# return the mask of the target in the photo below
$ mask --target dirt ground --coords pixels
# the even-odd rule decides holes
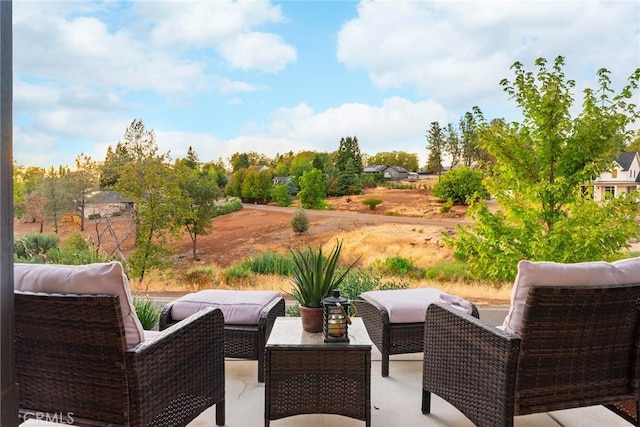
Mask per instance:
[[[281,250],[313,244],[324,244],[338,233],[369,226],[382,222],[391,224],[404,217],[436,221],[443,220],[442,227],[435,225],[431,233],[438,240],[442,230],[453,228],[451,224],[463,219],[466,211],[465,206],[456,206],[447,214],[440,213],[441,204],[431,194],[426,181],[414,189],[390,189],[382,187],[367,189],[361,195],[327,199],[333,209],[329,211],[307,211],[310,221],[310,229],[302,234],[295,234],[289,225],[294,208],[284,209],[270,209],[259,206],[248,206],[240,211],[214,219],[211,234],[197,237],[197,261],[193,260],[191,239],[186,232],[181,241],[174,242],[175,256],[186,270],[196,264],[206,265],[213,264],[223,268],[244,257],[270,250]],[[94,221],[86,221],[83,235],[106,253],[112,253],[116,246],[115,240],[108,230],[106,219]],[[124,218],[113,218],[111,224],[122,251],[126,257],[133,249],[134,231],[131,221]],[[67,222],[59,222],[58,233],[63,241],[70,232],[80,231],[80,225]],[[25,224],[17,220],[14,229],[16,235],[39,231],[39,224]],[[361,202],[370,196],[384,201],[373,210]],[[53,223],[44,225],[44,232],[53,232]],[[337,215],[347,211],[355,215]],[[426,239],[430,236],[420,236]]]

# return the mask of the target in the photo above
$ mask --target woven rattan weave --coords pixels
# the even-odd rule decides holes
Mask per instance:
[[[262,309],[258,323],[255,325],[243,325],[225,324],[224,328],[225,338],[225,357],[258,360],[258,382],[264,382],[264,348],[276,318],[285,315],[285,303],[284,298],[280,297],[275,299]],[[171,309],[174,302],[170,302],[162,308],[159,324],[159,329],[162,330],[178,322],[171,317]]]
[[[360,297],[353,301],[356,307],[356,315],[362,318],[371,339],[381,353],[382,357],[381,364],[381,372],[383,377],[389,376],[389,355],[413,353],[421,353],[423,350],[424,322],[410,323],[391,323],[386,309],[374,301]],[[476,317],[479,316],[477,308],[474,304],[472,315]]]
[[[72,421],[84,425],[99,423],[111,425],[144,426],[184,426],[208,408],[216,404],[216,424],[225,424],[225,390],[223,317],[220,310],[208,309],[194,315],[150,339],[128,350],[118,295],[83,295],[37,294],[15,291],[15,358],[16,374],[20,390],[20,409],[23,414],[57,417],[65,424]]]
[[[640,377],[639,362],[640,284],[613,287],[532,287],[527,299],[520,338],[440,303],[432,305],[427,309],[424,334],[423,389],[422,413],[430,413],[430,394],[434,393],[451,403],[478,426],[513,426],[513,416],[595,405],[607,405],[627,401],[638,402]]]

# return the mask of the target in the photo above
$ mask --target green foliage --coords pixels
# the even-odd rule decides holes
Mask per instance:
[[[232,197],[224,203],[215,205],[213,215],[215,217],[228,214],[234,212],[239,211],[243,209],[242,201],[236,197]]]
[[[251,277],[253,273],[252,272],[249,265],[246,263],[237,263],[239,264],[234,264],[225,269],[223,273],[227,281],[231,281],[241,279],[245,279]]]
[[[267,203],[270,197],[272,185],[272,173],[268,170],[262,170],[258,171],[257,169],[252,167],[247,170],[241,188],[242,200],[249,202],[258,202]]]
[[[89,214],[88,218],[89,220],[93,220],[100,219],[101,217],[100,213],[91,213],[93,214]]]
[[[368,165],[378,165],[399,166],[404,168],[409,171],[415,171],[419,169],[419,162],[417,154],[400,151],[394,151],[390,152],[380,152],[370,157],[368,161]]]
[[[472,170],[467,167],[461,167],[449,171],[441,176],[437,183],[433,186],[432,193],[442,201],[451,199],[455,203],[467,203],[479,198],[484,198],[488,196],[488,192],[482,183],[483,179],[482,172]]]
[[[300,190],[298,194],[302,207],[308,209],[318,209],[326,197],[326,191],[322,172],[317,169],[313,169],[310,171],[306,172],[300,177],[299,184]]]
[[[289,255],[285,255],[275,252],[268,252],[252,257],[248,260],[243,261],[250,271],[256,274],[271,274],[283,276],[290,276],[294,266],[293,258]]]
[[[46,258],[46,254],[52,249],[57,247],[60,241],[59,236],[54,233],[28,233],[23,235],[15,236],[14,243],[14,253],[17,262],[43,262]]]
[[[600,203],[581,193],[580,187],[611,167],[611,162],[633,134],[627,126],[640,117],[638,107],[630,102],[640,79],[640,69],[636,70],[619,94],[614,94],[610,86],[609,72],[603,69],[598,72],[598,89],[585,89],[581,112],[575,117],[571,117],[574,81],[564,79],[564,58],[557,57],[550,71],[544,59],[537,59],[538,73],[526,72],[520,63],[513,64],[515,79],[513,83],[505,79],[501,83],[505,91],[522,109],[523,123],[507,123],[498,119],[487,123],[477,107],[473,112],[479,144],[495,161],[491,176],[485,179],[485,187],[495,196],[501,209],[492,214],[482,200],[471,205],[470,213],[476,225],[459,227],[457,236],[445,236],[445,241],[454,247],[456,258],[467,261],[470,273],[474,276],[494,280],[513,280],[520,259],[572,262],[616,259],[629,238],[637,237],[640,230],[634,219],[638,213],[637,192]]]
[[[442,213],[448,213],[452,208],[454,204],[453,199],[450,198],[441,206],[440,211]]]
[[[457,261],[455,262],[449,262],[437,264],[425,269],[425,278],[431,280],[445,282],[453,282],[463,280],[468,278],[467,263]]]
[[[208,288],[212,287],[212,284],[214,276],[214,271],[211,267],[199,266],[190,268],[184,275],[184,280],[192,290],[199,290]]]
[[[430,128],[427,133],[427,150],[428,152],[427,169],[439,175],[443,169],[443,158],[445,147],[445,136],[443,131],[438,122],[432,122]]]
[[[137,295],[133,295],[133,304],[138,318],[144,330],[153,330],[158,324],[161,312],[161,309],[155,305],[152,299],[148,297],[141,297]]]
[[[362,202],[363,205],[369,206],[370,210],[375,210],[376,206],[384,202],[383,201],[383,200],[375,198],[370,197],[365,199]]]
[[[295,300],[301,305],[308,307],[322,307],[322,299],[330,295],[334,289],[338,288],[347,274],[355,264],[355,262],[345,269],[338,271],[338,262],[342,247],[342,242],[338,241],[327,257],[325,256],[321,247],[316,248],[310,247],[304,251],[297,249],[290,249],[294,262],[292,287],[292,294]]]
[[[303,233],[309,230],[309,219],[307,214],[305,210],[299,207],[294,213],[291,219],[290,223],[292,230],[296,233]]]
[[[395,256],[384,259],[385,261],[377,260],[375,264],[376,268],[382,273],[386,275],[391,275],[415,278],[419,279],[423,277],[423,270],[413,265],[412,260],[399,256]]]
[[[81,265],[99,262],[104,262],[109,261],[108,257],[98,255],[85,239],[83,235],[77,230],[68,235],[64,243],[59,247],[50,249],[47,254],[51,263],[57,264],[76,265]]]
[[[362,183],[360,177],[361,173],[354,164],[353,160],[350,157],[346,162],[343,169],[338,169],[337,183],[338,195],[345,195],[360,194],[362,190]]]
[[[272,187],[271,194],[271,199],[274,200],[279,207],[287,207],[291,205],[292,201],[292,197],[290,193],[290,189],[288,185],[284,184],[277,184]]]

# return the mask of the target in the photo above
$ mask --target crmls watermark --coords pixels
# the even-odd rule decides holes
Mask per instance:
[[[63,412],[47,412],[29,411],[19,413],[21,419],[26,422],[28,420],[32,423],[48,423],[67,424],[72,425],[74,422],[73,412],[61,413]]]

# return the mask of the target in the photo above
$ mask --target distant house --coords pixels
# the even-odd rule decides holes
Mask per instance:
[[[289,194],[294,195],[298,194],[298,189],[295,184],[293,180],[294,176],[275,176],[272,180],[272,185],[276,185],[281,184],[287,185],[289,188]]]
[[[593,181],[594,191],[594,200],[603,200],[606,194],[610,194],[615,197],[623,193],[628,193],[640,189],[640,157],[637,151],[631,152],[622,152],[613,162],[611,170],[603,173]]]
[[[363,168],[363,173],[367,174],[368,173],[373,174],[382,173],[384,178],[390,180],[402,180],[407,179],[409,175],[409,171],[404,168],[399,166],[377,165],[371,165]]]
[[[84,214],[85,218],[93,218],[97,216],[102,217],[118,216],[124,213],[132,212],[133,210],[134,204],[132,199],[123,198],[120,193],[112,191],[95,191],[85,196]]]

